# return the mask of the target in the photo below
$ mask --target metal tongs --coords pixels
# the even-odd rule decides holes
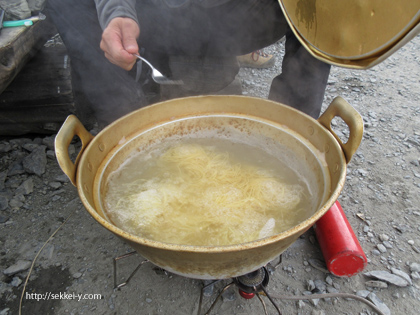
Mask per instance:
[[[180,85],[184,84],[182,80],[172,80],[168,78],[165,76],[160,72],[149,62],[145,59],[139,55],[135,54],[133,54],[133,55],[147,64],[152,70],[152,79],[157,83],[163,85]]]

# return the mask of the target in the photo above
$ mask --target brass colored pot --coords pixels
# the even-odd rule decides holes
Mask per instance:
[[[279,4],[292,31],[306,50],[316,58],[330,64],[347,68],[362,69],[373,67],[387,58],[420,33],[420,1],[404,0],[397,1],[389,0],[339,1],[331,0],[279,0]]]
[[[62,169],[77,187],[81,199],[85,207],[95,220],[129,244],[144,257],[154,264],[171,272],[188,277],[202,279],[219,279],[235,277],[251,272],[273,260],[285,250],[302,234],[306,231],[331,207],[338,197],[344,185],[346,173],[346,166],[359,146],[363,132],[363,122],[359,114],[342,98],[336,98],[320,118],[316,120],[288,106],[262,99],[239,96],[201,96],[176,99],[148,106],[124,116],[107,127],[94,137],[87,132],[75,116],[69,116],[58,133],[55,142],[57,159]],[[262,146],[267,146],[276,153],[276,148],[288,148],[283,160],[294,167],[305,180],[313,196],[311,214],[307,219],[285,232],[256,241],[235,245],[210,247],[178,245],[158,242],[130,234],[112,224],[107,218],[101,205],[106,182],[108,177],[132,152],[141,150],[168,137],[190,137],[200,133],[211,137],[227,137]],[[331,120],[337,116],[341,117],[347,124],[350,132],[348,141],[344,144],[331,129]],[[69,159],[68,146],[76,134],[82,141],[82,148],[74,164]]]

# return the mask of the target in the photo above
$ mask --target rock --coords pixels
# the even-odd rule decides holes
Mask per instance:
[[[9,177],[12,176],[21,174],[25,173],[24,167],[23,166],[21,162],[14,162],[10,167],[7,174]]]
[[[417,272],[412,272],[411,274],[411,278],[416,280],[420,279],[420,274]]]
[[[409,282],[405,279],[399,276],[390,273],[386,271],[376,270],[377,271],[372,271],[364,273],[364,275],[368,277],[373,278],[384,281],[391,284],[402,287],[405,287],[409,285]]]
[[[46,146],[50,150],[54,150],[54,146],[55,136],[49,136],[51,137],[46,137],[42,139],[42,144]]]
[[[207,297],[209,297],[213,294],[214,286],[213,281],[209,280],[204,280],[203,283],[204,288],[203,291],[203,295]]]
[[[21,208],[23,206],[23,202],[19,200],[19,199],[15,197],[16,198],[12,198],[9,203],[10,208],[14,209],[12,210],[17,210]]]
[[[55,182],[56,181],[63,183],[66,183],[70,181],[68,177],[66,176],[68,175],[63,174],[58,176],[55,178]]]
[[[308,280],[307,283],[307,288],[310,292],[311,291],[315,289],[315,284],[313,280]]]
[[[34,151],[38,146],[39,148],[39,145],[37,144],[32,143],[29,143],[25,144],[21,147],[30,152]]]
[[[27,195],[33,192],[34,185],[33,180],[34,179],[30,178],[26,180],[16,189],[15,194],[18,195],[22,194],[23,195]]]
[[[37,148],[29,155],[23,159],[23,169],[30,174],[35,174],[39,176],[40,176],[45,173],[47,161],[46,152],[46,146],[41,145]]]
[[[78,279],[82,276],[82,273],[81,272],[77,272],[73,274],[73,278]]]
[[[299,300],[298,303],[298,308],[301,309],[305,307],[305,302],[303,300]]]
[[[363,298],[367,298],[367,297],[371,292],[367,290],[360,290],[356,292],[356,295],[361,297]]]
[[[5,308],[2,310],[0,310],[0,315],[6,315],[11,314],[9,312],[10,308]]]
[[[8,217],[0,215],[0,224],[6,223],[9,219]]]
[[[11,282],[10,284],[14,287],[19,287],[19,286],[22,282],[22,280],[18,277],[14,277]]]
[[[47,158],[54,160],[56,159],[56,156],[54,151],[52,150],[47,150],[46,153]]]
[[[383,253],[387,252],[387,251],[386,247],[382,244],[378,244],[377,247],[380,252]]]
[[[410,266],[410,271],[413,272],[420,272],[420,264],[418,263],[411,263]]]
[[[372,255],[377,256],[379,256],[381,253],[379,250],[375,249],[371,251]]]
[[[10,144],[8,143],[3,144],[5,143],[1,144],[0,145],[0,153],[6,153],[12,150],[12,148]]]
[[[7,172],[3,171],[5,172],[0,172],[0,191],[4,189],[5,187],[5,185],[4,184],[7,176]]]
[[[8,276],[10,276],[20,272],[26,270],[31,266],[31,262],[26,260],[18,260],[15,264],[9,267],[3,271],[4,274]]]
[[[56,190],[60,188],[62,185],[60,182],[52,181],[53,182],[49,182],[48,185],[52,188]]]
[[[388,249],[392,249],[393,248],[392,244],[388,241],[383,241],[383,245]]]
[[[391,268],[391,272],[396,275],[401,277],[408,281],[410,285],[412,285],[412,281],[409,275],[406,273],[400,270],[395,268]]]
[[[325,293],[326,291],[326,285],[324,281],[320,280],[319,281],[318,279],[314,281],[315,286],[320,292]]]
[[[28,6],[32,13],[34,12],[38,12],[44,9],[46,2],[46,0],[27,0]]]
[[[333,285],[333,279],[329,276],[327,276],[325,280],[325,282],[329,285]]]
[[[377,297],[375,293],[371,292],[367,297],[367,299],[371,301],[377,307],[386,315],[391,315],[391,312],[385,303],[384,303]]]
[[[381,281],[367,281],[365,284],[365,286],[373,288],[387,288],[388,286],[389,285],[385,282]]]
[[[223,292],[222,296],[222,300],[225,301],[232,301],[236,300],[237,295],[236,294],[237,291],[233,290],[228,290],[224,292]]]
[[[8,205],[8,200],[6,196],[4,196],[0,195],[0,211],[6,210],[7,209],[9,204]]]

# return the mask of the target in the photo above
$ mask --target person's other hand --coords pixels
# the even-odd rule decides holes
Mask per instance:
[[[138,48],[137,39],[140,33],[140,29],[136,21],[130,18],[118,17],[111,20],[111,21],[103,32],[100,47],[105,53],[105,57],[112,63],[126,70],[131,70],[136,61],[136,57],[131,54],[138,53]]]

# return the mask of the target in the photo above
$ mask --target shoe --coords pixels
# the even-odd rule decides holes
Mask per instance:
[[[237,57],[237,59],[241,67],[258,68],[269,68],[275,65],[275,57],[272,55],[267,54],[259,50],[258,50],[251,53]]]

